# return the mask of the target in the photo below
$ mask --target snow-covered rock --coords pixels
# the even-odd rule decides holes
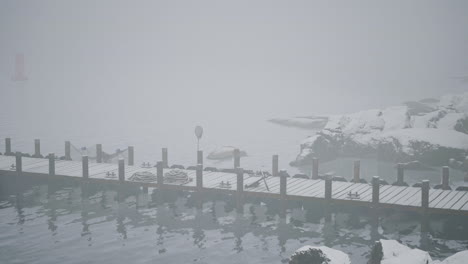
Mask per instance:
[[[467,263],[468,255],[468,250],[462,251],[455,254],[449,257],[442,261],[437,260],[433,261],[428,252],[423,251],[419,249],[413,249],[406,246],[394,240],[385,240],[381,239],[374,246],[371,258],[367,264],[404,264],[408,263],[415,264],[462,264]]]
[[[275,118],[268,120],[270,122],[290,127],[294,127],[306,129],[323,129],[327,123],[328,121],[328,117],[324,117],[318,116],[317,117],[313,116],[314,117],[306,117],[284,118]]]
[[[230,146],[224,146],[222,147],[217,149],[209,153],[209,154],[207,157],[207,159],[216,160],[221,160],[233,158],[233,154],[236,147]],[[247,156],[247,154],[246,152],[241,150],[240,152],[240,156],[243,157],[243,156]]]
[[[435,261],[430,264],[464,264],[468,262],[468,250],[466,250],[457,253],[449,257],[442,261]]]
[[[378,154],[379,158],[402,162],[416,160],[435,165],[446,165],[451,157],[462,162],[468,154],[468,93],[457,95],[446,95],[439,100],[435,99],[426,99],[416,102],[408,102],[402,105],[390,107],[383,109],[375,109],[344,115],[337,115],[329,116],[323,129],[302,142],[300,153],[292,164],[298,166],[310,163],[314,156],[324,159],[331,159],[341,156],[374,156]],[[294,123],[296,119],[291,119],[289,123]]]
[[[412,249],[394,240],[384,240],[380,240],[382,246],[383,252],[383,256],[381,264],[400,264],[404,263],[419,264],[429,264],[433,262],[428,252],[423,251],[418,249]]]
[[[300,248],[294,252],[289,263],[294,264],[351,264],[350,259],[348,255],[341,251],[337,250],[324,246],[316,247],[307,245]],[[318,261],[313,263],[301,261],[302,259],[300,257],[301,254],[311,256],[321,256],[328,260],[323,262]],[[320,257],[314,259],[321,259]]]

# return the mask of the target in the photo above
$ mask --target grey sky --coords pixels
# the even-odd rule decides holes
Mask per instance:
[[[0,81],[3,104],[16,103],[8,98],[22,89],[30,107],[36,111],[31,115],[76,116],[85,108],[93,113],[90,118],[115,118],[115,113],[138,120],[166,117],[179,120],[202,120],[205,116],[234,119],[249,115],[261,118],[277,116],[330,113],[342,113],[396,104],[402,101],[461,91],[468,88],[450,77],[468,73],[468,1],[239,1],[13,1],[0,0]],[[21,84],[11,82],[15,52],[25,53],[28,82]]]

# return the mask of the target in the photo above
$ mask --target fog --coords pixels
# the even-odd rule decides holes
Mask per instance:
[[[352,2],[308,1],[90,1],[2,1],[0,5],[0,77],[3,136],[21,133],[28,139],[46,135],[55,130],[58,141],[71,135],[75,138],[91,136],[122,141],[140,135],[134,131],[146,130],[157,131],[167,144],[189,133],[191,138],[193,125],[204,125],[208,133],[227,140],[221,144],[236,142],[239,133],[248,138],[255,133],[254,125],[272,117],[343,113],[390,105],[465,90],[467,85],[452,77],[468,74],[468,3],[464,1],[359,1]],[[26,82],[13,82],[15,53],[24,53]]]
[[[144,1],[104,0],[0,0],[0,187],[0,263],[296,263],[291,256],[305,245],[321,246],[303,253],[329,263],[360,263],[466,263],[468,239],[468,11],[468,0],[356,0],[330,1],[250,0]],[[197,160],[197,141],[193,129],[199,124],[205,129],[200,144],[204,159]],[[405,102],[454,93],[440,101],[431,100],[394,107]],[[169,159],[155,166],[162,159],[161,148],[168,148]],[[64,141],[71,141],[71,155],[65,155]],[[40,139],[40,153],[34,154],[34,139]],[[96,144],[102,144],[103,154],[97,154]],[[458,252],[456,259],[438,262]],[[248,153],[237,160],[232,153]]]

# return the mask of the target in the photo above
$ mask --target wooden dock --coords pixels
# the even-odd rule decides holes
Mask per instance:
[[[443,213],[468,215],[468,192],[437,189],[429,189],[428,182],[419,187],[381,185],[378,178],[374,178],[372,184],[334,181],[330,179],[320,180],[285,177],[269,177],[265,179],[269,189],[269,191],[262,180],[256,187],[245,188],[253,183],[259,181],[260,177],[246,174],[241,168],[235,173],[203,171],[200,164],[196,170],[181,170],[188,175],[190,181],[182,184],[168,183],[163,181],[163,175],[174,169],[166,168],[144,168],[137,166],[125,166],[123,160],[119,164],[89,163],[86,158],[81,161],[58,160],[54,158],[38,158],[22,157],[20,153],[14,156],[0,155],[0,170],[2,175],[11,174],[21,177],[17,174],[80,178],[89,181],[104,181],[123,184],[135,184],[142,187],[163,188],[206,192],[210,191],[228,193],[239,196],[255,196],[304,201],[309,200],[319,200],[332,203],[350,204],[359,206],[380,207],[408,210],[413,210],[430,213]],[[140,181],[132,177],[135,173],[149,173],[159,175],[157,179],[149,181]]]

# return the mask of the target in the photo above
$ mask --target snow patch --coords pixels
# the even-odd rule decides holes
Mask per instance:
[[[315,247],[313,246],[307,245],[302,247],[295,251],[293,255],[298,253],[307,251],[311,249],[316,250],[321,250],[324,254],[330,260],[327,264],[351,264],[349,256],[345,253],[341,251],[337,250],[324,246]]]
[[[380,240],[383,250],[383,258],[381,264],[400,264],[404,263],[419,264],[427,264],[433,262],[430,256],[427,252],[417,249],[412,249],[394,240]]]

